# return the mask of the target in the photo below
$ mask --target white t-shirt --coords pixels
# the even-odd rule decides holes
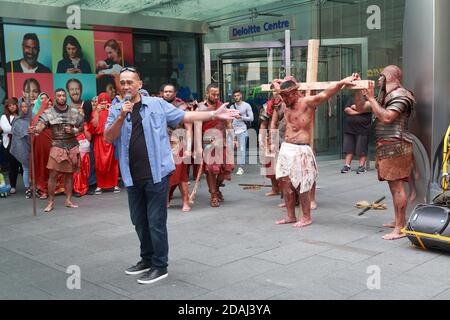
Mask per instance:
[[[25,65],[24,65],[22,61],[21,62],[21,66],[24,74],[25,73],[35,73],[38,67],[39,66],[34,67],[36,68],[30,69]]]
[[[240,113],[241,118],[239,119],[234,119],[232,123],[235,133],[235,134],[239,134],[243,133],[247,131],[247,127],[245,123],[245,121],[252,122],[254,119],[254,117],[251,106],[247,103],[243,101],[242,101],[238,104],[234,103],[234,104],[230,106],[230,108],[235,109],[237,109]]]
[[[0,119],[0,126],[3,132],[2,135],[2,140],[4,148],[7,148],[10,142],[10,137],[9,139],[8,134],[11,134],[11,125],[9,121],[8,120],[6,115],[2,115]],[[12,124],[14,117],[14,116],[10,116],[10,120]]]

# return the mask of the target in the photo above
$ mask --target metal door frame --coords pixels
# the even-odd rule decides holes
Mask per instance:
[[[290,75],[291,67],[291,47],[308,47],[308,40],[293,40],[291,43],[290,34],[290,30],[285,30],[285,39],[284,43],[277,41],[265,41],[243,42],[217,43],[212,43],[204,44],[204,74],[205,78],[204,89],[210,83],[211,75],[211,50],[238,49],[267,49],[280,48],[285,49],[285,67],[286,75]],[[338,38],[334,39],[321,39],[320,46],[358,45],[361,45],[361,68],[362,66],[361,75],[363,79],[367,79],[368,63],[368,38]]]
[[[214,43],[204,44],[204,70],[205,79],[204,88],[206,91],[206,86],[210,83],[211,75],[211,50],[236,49],[263,49],[284,48],[283,42],[278,41],[261,41],[257,42],[246,42],[224,43]]]

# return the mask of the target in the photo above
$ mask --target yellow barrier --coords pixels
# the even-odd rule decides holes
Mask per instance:
[[[450,243],[450,237],[448,237],[437,235],[429,234],[418,232],[408,230],[405,228],[400,231],[408,235],[411,235],[416,237],[422,249],[427,250],[427,249],[424,245],[421,238],[427,238],[436,239],[448,242]]]

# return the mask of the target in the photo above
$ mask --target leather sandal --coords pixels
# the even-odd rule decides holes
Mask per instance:
[[[211,193],[211,198],[210,203],[211,207],[219,207],[220,205],[220,203],[219,198],[217,193],[213,193],[212,195]]]

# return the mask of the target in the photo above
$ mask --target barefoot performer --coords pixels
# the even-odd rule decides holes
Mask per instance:
[[[378,177],[380,181],[387,181],[393,198],[395,213],[395,223],[383,225],[395,229],[382,237],[386,240],[394,240],[407,236],[400,231],[406,226],[406,217],[407,197],[403,182],[409,181],[414,165],[412,137],[408,131],[408,123],[415,101],[414,94],[402,86],[402,70],[396,66],[390,65],[383,70],[378,81],[380,88],[379,95],[375,99],[373,88],[365,89],[355,94],[355,101],[358,111],[373,112],[376,117],[375,131],[376,135],[376,167],[378,171]],[[364,102],[361,95],[365,96],[368,101]]]
[[[193,132],[192,123],[181,123],[175,128],[168,128],[171,146],[176,166],[174,173],[170,176],[170,187],[168,203],[170,204],[175,190],[178,187],[181,193],[183,203],[182,212],[188,212],[192,210],[189,204],[189,167],[192,154],[192,138]],[[163,87],[163,99],[177,108],[186,111],[191,111],[189,106],[182,100],[176,97],[177,92],[176,87],[172,84],[165,84]],[[180,129],[184,134],[178,134],[179,130],[176,129]]]
[[[311,214],[311,206],[310,191],[316,181],[317,173],[317,167],[314,154],[310,146],[313,115],[317,107],[328,100],[346,85],[353,86],[358,75],[353,75],[333,84],[319,94],[311,96],[304,96],[299,90],[299,86],[295,81],[289,80],[284,81],[278,79],[273,82],[283,100],[286,105],[285,115],[286,127],[285,139],[280,149],[276,170],[276,178],[280,179],[287,208],[287,217],[275,222],[279,224],[295,223],[294,226],[299,228],[307,226],[312,223]],[[295,199],[296,193],[300,193],[300,202],[303,215],[297,223],[295,212]]]
[[[280,193],[280,189],[275,176],[275,166],[276,160],[275,151],[272,152],[270,135],[268,133],[271,128],[272,119],[278,108],[280,108],[283,103],[280,96],[275,92],[273,92],[273,96],[263,107],[260,112],[259,119],[260,119],[259,140],[260,151],[262,162],[261,173],[271,180],[272,190],[264,195],[268,197],[279,195]],[[283,132],[279,138],[284,139]],[[275,149],[278,150],[278,144]],[[272,85],[271,89],[273,89]]]
[[[73,174],[78,170],[80,161],[79,146],[76,136],[84,131],[84,118],[77,108],[67,106],[66,93],[64,89],[55,89],[56,103],[54,107],[45,110],[40,117],[38,123],[34,126],[29,127],[30,134],[38,135],[47,127],[51,129],[52,133],[52,145],[49,156],[47,166],[49,170],[49,176],[48,189],[49,193],[48,204],[44,211],[49,212],[54,209],[54,199],[56,180],[59,173],[64,173],[66,198],[65,205],[70,208],[75,208],[79,207],[72,202]]]
[[[211,207],[219,207],[224,198],[220,188],[225,180],[231,180],[231,174],[234,168],[231,144],[227,139],[233,141],[233,137],[227,136],[227,129],[231,136],[234,132],[232,126],[232,121],[214,118],[209,121],[203,122],[197,122],[194,124],[195,138],[202,137],[202,143],[195,141],[195,153],[194,155],[197,160],[203,154],[204,161],[204,169],[209,191],[211,195],[210,204]],[[206,100],[200,103],[196,112],[202,112],[207,111],[212,112],[219,109],[222,104],[219,99],[219,88],[214,84],[207,85]]]

